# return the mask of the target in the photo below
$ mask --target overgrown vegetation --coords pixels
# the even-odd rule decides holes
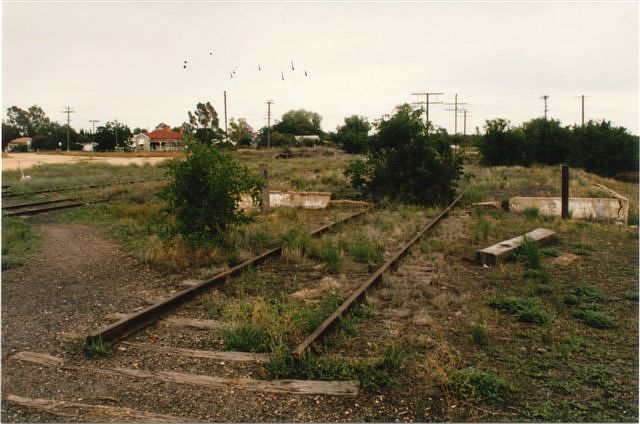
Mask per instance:
[[[42,236],[32,228],[32,226],[20,220],[7,217],[2,217],[2,269],[4,270],[17,267],[23,265],[33,253],[37,250],[41,243]]]
[[[218,241],[229,226],[245,221],[246,216],[236,210],[242,193],[248,193],[256,204],[260,204],[260,193],[264,185],[262,180],[236,161],[230,154],[221,152],[217,148],[202,144],[192,144],[184,161],[174,161],[169,164],[169,181],[161,196],[167,201],[169,212],[175,216],[175,230],[189,241],[197,243]]]
[[[507,389],[505,381],[493,372],[480,370],[471,367],[451,372],[449,377],[450,379],[450,389],[457,395],[467,399],[490,404],[498,402],[503,400]]]
[[[534,163],[545,164],[557,164],[564,163],[606,176],[612,176],[622,172],[638,170],[639,146],[639,138],[627,132],[625,128],[612,126],[608,121],[590,121],[583,126],[575,126],[570,128],[562,127],[559,121],[543,118],[539,118],[524,123],[519,127],[509,127],[508,121],[497,119],[486,121],[485,134],[479,141],[479,149],[482,155],[483,163],[490,165],[519,165],[528,166]]]
[[[377,200],[387,198],[410,204],[431,205],[447,203],[453,198],[462,172],[462,158],[453,154],[448,137],[443,137],[437,133],[430,133],[420,117],[420,111],[414,111],[406,104],[397,107],[395,114],[388,119],[383,119],[377,126],[378,131],[369,144],[369,148],[366,161],[352,163],[345,172],[351,178],[353,186],[360,188]]]

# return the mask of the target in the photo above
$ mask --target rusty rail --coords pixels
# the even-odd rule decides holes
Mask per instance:
[[[65,199],[50,200],[28,203],[23,203],[11,205],[2,205],[2,210],[8,210],[17,209],[36,206],[55,203],[59,203],[67,201],[74,201],[78,199],[71,198],[63,198]]]
[[[464,195],[464,192],[456,197],[453,202],[449,205],[425,227],[421,230],[408,242],[404,245],[387,261],[376,271],[337,308],[323,323],[319,325],[311,335],[301,343],[297,347],[293,352],[294,356],[301,358],[312,344],[324,337],[340,320],[349,309],[356,305],[358,301],[362,298],[367,289],[380,281],[384,272],[391,267],[404,256],[409,249],[421,236],[438,223],[440,219],[450,212],[450,211]]]
[[[154,304],[115,323],[106,327],[101,330],[86,337],[85,344],[101,343],[107,346],[112,345],[134,333],[143,329],[157,321],[177,307],[204,291],[221,285],[228,279],[243,272],[250,266],[259,264],[272,257],[282,254],[282,246],[272,249],[233,267],[199,284],[181,291],[168,298]],[[366,208],[339,221],[324,225],[312,232],[311,236],[318,236],[341,224],[354,219],[366,213],[370,209]]]
[[[45,212],[83,206],[88,204],[88,202],[72,202],[67,204],[51,206],[47,207],[41,207],[29,208],[22,210],[11,210],[3,213],[3,216],[33,215]],[[58,202],[51,202],[54,203],[60,203]],[[96,203],[95,201],[91,203]]]

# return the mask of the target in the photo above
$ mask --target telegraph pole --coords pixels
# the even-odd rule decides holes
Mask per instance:
[[[265,102],[268,106],[268,114],[267,118],[268,120],[267,139],[267,148],[270,148],[270,141],[271,121],[271,104],[273,104],[274,103],[272,99],[267,99],[267,101]]]
[[[95,124],[100,122],[100,120],[90,120],[88,121],[92,123],[92,134],[95,138]]]
[[[227,117],[227,97],[226,90],[224,90],[224,110],[225,130],[225,142],[228,142],[228,138]]]
[[[426,89],[425,92],[419,93],[411,93],[412,95],[421,96],[425,96],[426,98],[427,99],[423,102],[419,101],[420,102],[414,102],[413,104],[421,105],[425,105],[426,118],[425,119],[425,125],[428,127],[430,121],[429,118],[429,105],[432,104],[441,104],[444,102],[440,101],[431,102],[428,97],[431,95],[443,95],[443,93],[441,92],[428,92]]]
[[[581,98],[581,123],[583,127],[585,123],[585,122],[584,103],[585,95],[581,95],[576,97]]]
[[[71,113],[75,113],[76,112],[72,110],[70,106],[67,106],[65,110],[62,111],[62,113],[66,113],[67,115],[67,152],[69,151],[70,135],[70,115]]]
[[[454,109],[445,109],[448,111],[453,111],[454,113],[454,135],[457,135],[457,127],[458,107],[460,105],[466,105],[467,103],[462,102],[458,102],[458,94],[455,94],[455,98],[454,103],[446,103],[446,105],[450,106],[454,106]]]
[[[544,118],[547,119],[548,106],[547,101],[549,97],[549,95],[544,95],[541,97],[544,101]]]
[[[468,111],[465,107],[464,109],[460,109],[463,114],[464,123],[463,128],[463,135],[466,136],[467,121]]]

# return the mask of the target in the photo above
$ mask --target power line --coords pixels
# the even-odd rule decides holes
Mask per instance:
[[[429,106],[432,104],[441,104],[444,102],[440,101],[431,102],[429,99],[429,95],[442,95],[445,93],[437,92],[428,92],[426,89],[425,92],[419,93],[411,93],[412,95],[421,96],[425,96],[425,101],[413,102],[413,104],[420,105],[425,105],[425,111],[426,115],[425,120],[425,125],[428,127],[430,121],[429,118]]]
[[[267,133],[267,148],[270,148],[270,142],[271,122],[271,104],[275,104],[274,103],[272,99],[267,99],[267,101],[265,102],[268,106],[267,115],[268,124]]]
[[[458,102],[458,94],[455,94],[455,98],[454,103],[446,103],[446,105],[450,106],[454,106],[454,109],[445,109],[448,111],[453,111],[454,113],[454,135],[457,135],[457,126],[458,110],[458,106],[461,105],[466,105],[467,103],[462,102]]]

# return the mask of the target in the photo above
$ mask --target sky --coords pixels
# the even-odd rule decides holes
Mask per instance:
[[[585,95],[585,119],[605,119],[639,134],[639,2],[271,2],[239,3],[217,2],[21,2],[4,0],[2,11],[2,100],[4,111],[14,105],[24,109],[39,104],[53,121],[66,123],[65,107],[72,107],[71,127],[91,129],[90,120],[100,120],[97,126],[116,119],[130,126],[151,129],[162,122],[176,127],[188,120],[187,111],[194,111],[197,103],[211,101],[224,124],[224,95],[227,91],[227,118],[245,118],[254,129],[267,125],[267,99],[272,99],[272,124],[289,110],[302,108],[321,114],[324,131],[334,131],[349,115],[361,115],[373,122],[402,104],[425,100],[411,94],[418,92],[445,93],[429,99],[445,103],[430,105],[429,115],[434,125],[455,132],[454,103],[456,93],[460,109],[467,108],[467,133],[482,131],[486,119],[505,118],[515,125],[544,115],[543,95],[548,95],[548,116],[568,126],[581,122],[581,95]],[[457,122],[458,133],[465,131],[462,111]]]

